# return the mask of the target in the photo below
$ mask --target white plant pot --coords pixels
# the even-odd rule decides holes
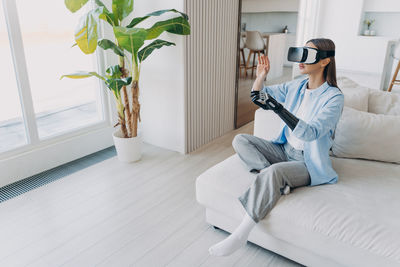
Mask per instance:
[[[364,30],[364,35],[365,35],[369,36],[370,34],[370,30]]]
[[[138,131],[138,133],[136,137],[127,138],[123,138],[123,135],[121,130],[119,129],[113,133],[113,138],[114,144],[116,148],[117,154],[119,161],[124,162],[133,162],[137,161],[141,159],[142,149],[142,137],[141,132]]]

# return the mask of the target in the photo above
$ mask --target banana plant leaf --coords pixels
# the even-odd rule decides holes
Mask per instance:
[[[133,0],[112,0],[112,13],[117,17],[115,18],[121,21],[130,14],[133,10]]]
[[[105,81],[107,80],[102,76],[97,73],[98,72],[92,72],[80,71],[72,74],[64,75],[63,74],[60,78],[60,80],[65,77],[75,79],[80,79],[84,78],[93,77],[93,76]]]
[[[97,47],[98,33],[98,19],[102,19],[110,23],[112,23],[113,14],[108,14],[104,7],[98,7],[90,11],[80,18],[80,20],[75,30],[75,40],[80,49],[86,54],[90,54],[94,52]]]
[[[115,78],[113,79],[117,78],[120,78],[122,75],[122,73],[119,65],[115,65],[113,66],[112,66],[108,68],[107,67],[106,73],[108,73],[107,77],[108,79]]]
[[[91,13],[90,11],[87,15],[82,17],[75,32],[75,40],[81,51],[85,53],[85,54],[89,54],[93,53],[96,49],[97,45],[98,32],[97,31],[97,23],[95,17]]]
[[[189,19],[187,15],[184,13],[180,12],[175,9],[164,9],[166,10],[161,10],[150,13],[145,16],[141,17],[134,18],[126,27],[131,28],[133,27],[142,21],[150,17],[151,16],[159,16],[167,12],[173,12],[181,14],[181,16],[187,20]]]
[[[100,7],[88,12],[86,15],[81,17],[79,22],[75,30],[75,40],[81,51],[85,53],[85,54],[89,54],[93,53],[96,49],[97,45],[98,34],[97,27],[97,18],[100,11],[99,9],[103,9]]]
[[[106,21],[112,26],[114,26],[115,25],[114,20],[115,22],[115,17],[113,13],[110,12],[104,4],[99,0],[95,0],[95,3],[100,7],[102,7],[102,11],[98,17]]]
[[[116,25],[115,22],[115,18],[114,14],[113,14],[109,12],[105,10],[107,9],[102,9],[104,10],[102,14],[101,12],[99,15],[99,18],[102,19],[107,22],[112,26]]]
[[[130,84],[132,80],[132,77],[128,77],[126,78],[111,78],[106,80],[106,84],[109,89],[113,91],[117,95],[119,95],[119,93],[122,87]]]
[[[129,28],[117,26],[113,27],[115,36],[118,41],[119,45],[126,50],[131,53],[135,60],[136,60],[136,56],[139,49],[144,43],[145,40],[147,35],[147,31],[143,28]]]
[[[95,0],[95,2],[98,6],[103,7],[106,11],[106,12],[110,13],[110,12],[105,5],[101,0]]]
[[[165,31],[176,34],[183,35],[189,35],[190,33],[190,26],[188,22],[185,18],[181,17],[177,17],[163,21],[158,22],[154,24],[151,28],[147,29],[146,29],[148,34],[147,35],[146,40],[148,40],[156,38],[162,33]]]
[[[77,11],[83,7],[88,1],[89,0],[65,0],[64,2],[66,7],[73,13]]]
[[[91,77],[96,77],[104,81],[105,81],[107,87],[111,90],[118,95],[121,88],[125,85],[129,85],[132,81],[132,77],[123,78],[119,78],[121,75],[121,73],[118,65],[108,68],[107,71],[111,74],[109,78],[105,78],[97,73],[95,72],[91,72],[81,71],[71,74],[66,75],[62,75],[60,79],[64,78],[65,77],[75,79],[81,79]],[[118,66],[118,71],[117,69]]]
[[[175,45],[175,43],[174,43],[159,39],[157,39],[150,44],[139,51],[138,54],[139,62],[141,62],[145,60],[155,49],[158,49],[164,46],[168,46]]]
[[[124,56],[123,50],[116,45],[115,43],[110,40],[106,39],[101,39],[103,40],[98,41],[98,45],[104,49],[104,50],[111,49],[113,52],[119,56]]]

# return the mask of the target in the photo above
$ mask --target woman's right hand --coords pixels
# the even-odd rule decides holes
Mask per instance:
[[[256,76],[257,78],[261,78],[263,80],[267,75],[270,69],[270,63],[267,55],[259,55],[258,58],[258,63],[257,67]]]

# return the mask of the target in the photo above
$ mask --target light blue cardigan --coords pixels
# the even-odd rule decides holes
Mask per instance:
[[[326,81],[319,88],[311,90],[309,102],[309,106],[304,118],[308,123],[301,119],[292,132],[297,138],[304,141],[304,160],[311,177],[311,184],[308,186],[312,186],[329,183],[330,184],[337,183],[339,177],[332,167],[331,161],[329,155],[329,151],[332,146],[334,133],[338,122],[342,114],[344,103],[344,96],[338,88],[330,86]],[[287,110],[295,114],[297,111],[303,98],[305,90],[307,86],[308,79],[296,79],[286,83],[269,86],[264,86],[262,90],[268,93],[284,106]],[[280,129],[280,133],[277,138],[270,140],[274,143],[279,144],[283,144],[287,142],[285,134],[285,127],[289,127],[281,120]]]

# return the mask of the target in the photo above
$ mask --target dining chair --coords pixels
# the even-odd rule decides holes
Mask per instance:
[[[253,77],[253,73],[254,71],[257,67],[255,63],[256,62],[255,57],[257,53],[259,57],[262,52],[264,55],[266,46],[264,41],[260,32],[256,31],[246,31],[246,38],[245,47],[249,49],[249,53],[245,68],[246,76],[247,78],[247,70],[250,69],[252,70],[251,74],[251,78]],[[250,62],[250,58],[253,53],[253,59],[252,66],[249,66]]]
[[[245,40],[244,42],[243,37],[240,37],[240,57],[239,72],[240,78],[242,75],[242,69],[246,72],[246,63],[244,51],[245,45]]]

